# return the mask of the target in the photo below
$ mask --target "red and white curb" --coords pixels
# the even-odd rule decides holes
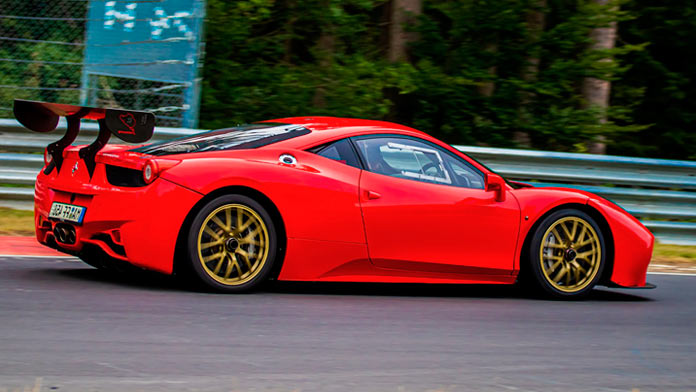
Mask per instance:
[[[34,258],[57,259],[72,259],[79,260],[79,258],[72,256],[67,255],[63,256],[43,255],[28,255],[8,254],[0,254],[0,258]]]

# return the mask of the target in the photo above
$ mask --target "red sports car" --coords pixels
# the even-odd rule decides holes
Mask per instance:
[[[267,280],[310,281],[513,284],[520,279],[551,295],[563,298],[583,297],[597,284],[618,287],[647,287],[646,274],[655,238],[640,222],[615,204],[588,192],[559,188],[540,188],[507,180],[453,147],[412,128],[388,122],[326,117],[284,118],[200,133],[168,141],[136,146],[106,144],[112,134],[130,143],[143,143],[152,137],[155,119],[151,113],[16,100],[15,117],[29,129],[43,133],[55,129],[59,116],[67,117],[68,129],[62,139],[46,147],[45,166],[36,179],[35,217],[37,241],[103,268],[125,262],[145,269],[191,276],[211,289],[229,292],[249,291]],[[88,146],[72,146],[82,118],[99,120],[100,131],[96,141]]]

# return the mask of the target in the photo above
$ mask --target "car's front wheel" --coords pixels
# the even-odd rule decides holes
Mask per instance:
[[[605,240],[601,231],[595,220],[583,211],[572,209],[564,209],[552,213],[541,221],[534,234],[527,255],[533,281],[539,289],[557,298],[572,299],[582,298],[590,292],[600,279],[605,264],[606,254]]]
[[[188,237],[188,257],[191,269],[201,283],[211,289],[227,292],[242,292],[254,289],[267,279],[273,267],[277,252],[277,233],[273,220],[261,204],[244,195],[223,195],[209,202],[198,212],[191,225]]]

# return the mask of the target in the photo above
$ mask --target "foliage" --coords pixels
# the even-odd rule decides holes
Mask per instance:
[[[9,109],[14,98],[18,98],[71,103],[78,101],[81,74],[79,65],[66,64],[83,62],[83,47],[79,45],[59,45],[51,42],[64,42],[71,43],[81,40],[84,33],[84,21],[67,21],[50,19],[18,19],[1,17],[0,22],[0,37],[15,39],[0,41],[0,80],[0,117],[8,117],[12,115]],[[23,17],[46,17],[59,16],[69,18],[74,15],[81,17],[86,13],[86,2],[48,2],[41,0],[2,0],[0,4],[0,15],[9,15]],[[33,63],[26,63],[21,60],[37,61]]]
[[[549,0],[539,9],[539,1],[529,0],[464,1],[436,0],[424,1],[422,14],[409,29],[417,34],[407,62],[389,63],[385,59],[388,42],[385,38],[389,2],[384,0],[253,0],[230,3],[219,0],[209,0],[201,123],[204,127],[220,127],[267,118],[302,115],[327,115],[386,119],[410,125],[455,143],[514,147],[518,144],[515,134],[526,134],[533,148],[583,152],[586,141],[602,134],[611,148],[621,148],[650,124],[633,120],[646,87],[622,83],[625,73],[631,72],[630,61],[643,53],[648,39],[618,40],[616,49],[600,51],[590,49],[589,30],[617,21],[623,24],[634,23],[640,11],[635,4],[617,0],[603,6],[588,0]],[[585,107],[580,87],[585,77],[605,79],[618,85],[609,111]],[[529,12],[543,12],[546,26],[534,37],[526,21]],[[637,155],[654,154],[658,151],[632,149]],[[538,63],[532,76],[526,75],[531,61]],[[606,114],[608,122],[598,121]],[[481,93],[486,85],[490,93]]]
[[[430,74],[426,76],[420,90],[424,95],[422,100],[437,110],[429,110],[430,116],[421,114],[417,121],[419,125],[453,142],[514,146],[513,134],[520,131],[530,136],[533,147],[565,151],[583,150],[585,141],[601,134],[611,142],[617,137],[642,128],[630,123],[618,124],[613,120],[626,118],[627,108],[616,105],[609,113],[609,121],[603,124],[598,120],[603,114],[599,108],[585,108],[579,86],[584,78],[589,77],[611,80],[617,79],[625,69],[619,61],[605,61],[619,55],[642,49],[639,45],[623,45],[608,51],[589,50],[589,33],[592,28],[606,26],[612,21],[625,20],[631,16],[616,9],[617,2],[602,7],[593,3],[561,0],[549,1],[543,12],[546,18],[546,27],[537,40],[530,40],[525,16],[534,10],[534,3],[522,1],[470,2],[452,2],[443,0],[428,2],[421,27],[421,40],[414,45],[416,54],[436,64],[444,64],[433,71],[472,81],[475,85],[488,81],[495,83],[495,92],[490,96],[481,95],[473,88],[463,88],[441,77],[436,79],[446,82],[438,86]],[[523,74],[531,59],[531,53],[537,53],[539,64],[534,78],[525,78]],[[457,106],[446,105],[444,111],[440,103],[447,97],[456,97]],[[489,71],[495,66],[495,74]]]
[[[354,117],[381,118],[389,112],[392,104],[383,94],[384,89],[397,88],[400,92],[413,90],[411,79],[414,69],[408,64],[390,64],[381,58],[379,43],[380,37],[377,26],[381,15],[374,12],[384,1],[362,0],[344,1],[326,0],[276,2],[269,0],[242,1],[232,4],[213,0],[208,5],[207,42],[201,123],[205,127],[220,127],[269,118],[300,115],[328,115]],[[330,54],[317,44],[322,34],[331,34],[333,43]],[[322,91],[321,104],[317,106],[317,91]]]
[[[645,50],[626,54],[623,58],[624,63],[631,64],[631,68],[615,84],[614,104],[621,105],[634,104],[633,121],[639,124],[646,124],[651,126],[636,135],[617,141],[610,149],[611,153],[696,160],[696,133],[693,128],[696,123],[696,69],[693,62],[696,57],[696,47],[694,39],[696,35],[696,1],[686,0],[659,2],[644,0],[634,0],[625,6],[628,11],[638,16],[633,20],[623,22],[620,26],[623,41],[634,43],[647,43]]]
[[[647,0],[611,0],[606,6],[590,0],[422,0],[423,10],[406,28],[413,33],[407,61],[388,62],[390,6],[401,0],[207,0],[206,40],[200,127],[212,128],[287,116],[326,115],[383,119],[410,125],[453,143],[546,149],[565,151],[583,151],[588,141],[601,134],[607,141],[608,153],[696,160],[696,133],[691,130],[696,118],[696,68],[690,63],[696,56],[696,0],[676,0],[660,3]],[[43,41],[37,42],[2,40],[0,52],[0,117],[10,117],[13,97],[76,103],[80,94],[80,66],[83,52],[82,42],[87,2],[73,1],[7,0],[0,2],[0,15],[69,16],[71,21],[0,18],[0,36]],[[588,76],[612,82],[610,108],[587,107],[580,87]],[[590,30],[618,22],[618,36],[614,50],[591,50]],[[545,22],[538,33],[529,23],[529,15],[540,14]],[[99,84],[114,90],[131,88],[117,80],[103,80]],[[104,105],[116,100],[107,94],[98,100]],[[11,59],[32,59],[40,62],[22,63]]]

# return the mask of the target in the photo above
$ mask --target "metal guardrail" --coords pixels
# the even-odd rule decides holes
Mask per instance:
[[[479,160],[508,179],[533,182],[537,186],[560,186],[586,190],[611,200],[638,218],[664,243],[696,245],[696,162],[569,153],[463,146],[455,147]],[[42,153],[45,147],[61,135],[60,128],[65,129],[65,123],[59,123],[59,131],[47,134],[30,133],[14,120],[0,119],[0,205],[28,209],[32,208],[33,186],[36,175],[43,165]],[[153,140],[165,140],[194,133],[201,130],[172,128],[156,128]],[[85,123],[76,144],[87,144],[93,141],[98,131],[96,123]]]

